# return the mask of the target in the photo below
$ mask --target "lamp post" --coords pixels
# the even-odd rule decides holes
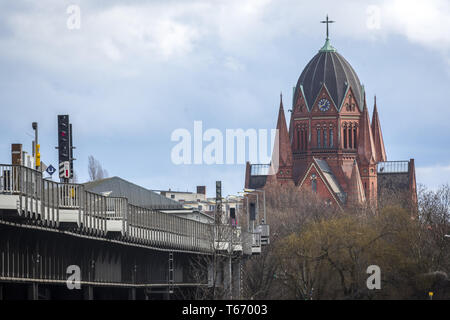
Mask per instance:
[[[38,141],[38,123],[36,122],[32,122],[32,129],[34,130],[35,134],[35,138],[33,146],[33,152],[35,163],[35,169],[38,170],[39,170],[40,164],[40,153]]]

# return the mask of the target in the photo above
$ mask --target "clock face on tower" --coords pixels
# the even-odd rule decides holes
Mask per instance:
[[[324,112],[329,110],[330,108],[330,101],[326,100],[328,99],[322,98],[323,99],[319,100],[318,105],[319,109]]]

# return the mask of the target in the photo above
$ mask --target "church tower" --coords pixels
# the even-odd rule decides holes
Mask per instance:
[[[414,161],[405,161],[387,162],[386,154],[376,102],[376,97],[371,123],[365,95],[365,90],[352,66],[330,43],[328,25],[333,22],[327,18],[323,23],[327,23],[327,31],[325,43],[302,71],[295,87],[292,102],[292,110],[288,131],[281,98],[277,122],[279,148],[277,153],[275,148],[272,157],[272,165],[278,161],[279,167],[276,173],[263,175],[252,169],[252,165],[247,162],[245,188],[262,189],[269,183],[294,184],[300,192],[306,189],[316,193],[328,203],[333,203],[342,208],[350,205],[365,206],[377,206],[380,188],[392,187],[392,183],[396,178],[395,188],[405,188],[415,191]]]

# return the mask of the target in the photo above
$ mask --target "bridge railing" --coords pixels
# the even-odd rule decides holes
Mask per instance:
[[[60,204],[59,206],[60,201],[59,192],[59,184],[56,182],[44,179],[43,178],[42,194],[40,198],[41,200],[41,217],[49,222],[50,225],[55,227],[59,226],[59,210]]]
[[[19,214],[36,220],[46,226],[57,227],[62,223],[70,223],[77,222],[79,232],[101,236],[106,236],[109,223],[113,233],[122,230],[122,235],[130,241],[158,247],[197,251],[213,251],[219,243],[219,247],[231,239],[233,246],[245,241],[245,237],[235,228],[228,226],[217,226],[192,220],[155,210],[131,205],[126,198],[116,197],[109,197],[85,190],[83,185],[71,183],[61,183],[42,178],[42,172],[21,166],[0,164],[0,194],[18,195],[18,210]],[[251,245],[255,245],[254,237]]]
[[[99,235],[105,235],[107,232],[107,227],[106,223],[107,219],[106,206],[106,198],[105,196],[94,193],[88,191],[84,191],[83,195],[84,199],[84,204],[81,217],[82,219],[82,228],[89,233]]]
[[[84,189],[83,185],[76,184],[70,183],[58,183],[58,190],[59,204],[61,208],[73,209],[77,209],[81,206]]]
[[[128,199],[123,197],[106,197],[106,215],[107,219],[112,220],[117,220],[126,219],[127,215],[127,213]]]
[[[261,233],[243,232],[242,235],[242,239],[243,253],[249,255],[253,254],[254,253],[260,253],[261,251]]]
[[[0,193],[7,194],[17,194],[21,191],[19,182],[20,178],[20,166],[6,165],[0,164]]]
[[[188,250],[210,250],[212,247],[212,242],[208,236],[209,232],[209,225],[151,209],[139,207],[129,204],[127,212],[128,216],[126,227],[126,233],[128,240],[136,242],[146,244],[157,247],[171,247],[175,249]]]

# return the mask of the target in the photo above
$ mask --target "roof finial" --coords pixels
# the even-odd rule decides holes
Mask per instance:
[[[280,107],[283,107],[282,94],[282,92],[280,92]]]
[[[327,13],[326,19],[325,21],[321,21],[321,23],[326,23],[326,40],[329,40],[329,25],[330,23],[334,23],[336,21],[329,20],[328,15]]]
[[[377,103],[376,98],[376,93],[374,96],[374,105],[376,108]]]
[[[329,20],[328,15],[326,16],[326,20],[320,22],[322,23],[326,23],[326,40],[324,46],[318,51],[321,52],[336,52],[336,50],[335,48],[331,46],[329,39],[329,25],[330,23],[334,23],[336,21]]]

